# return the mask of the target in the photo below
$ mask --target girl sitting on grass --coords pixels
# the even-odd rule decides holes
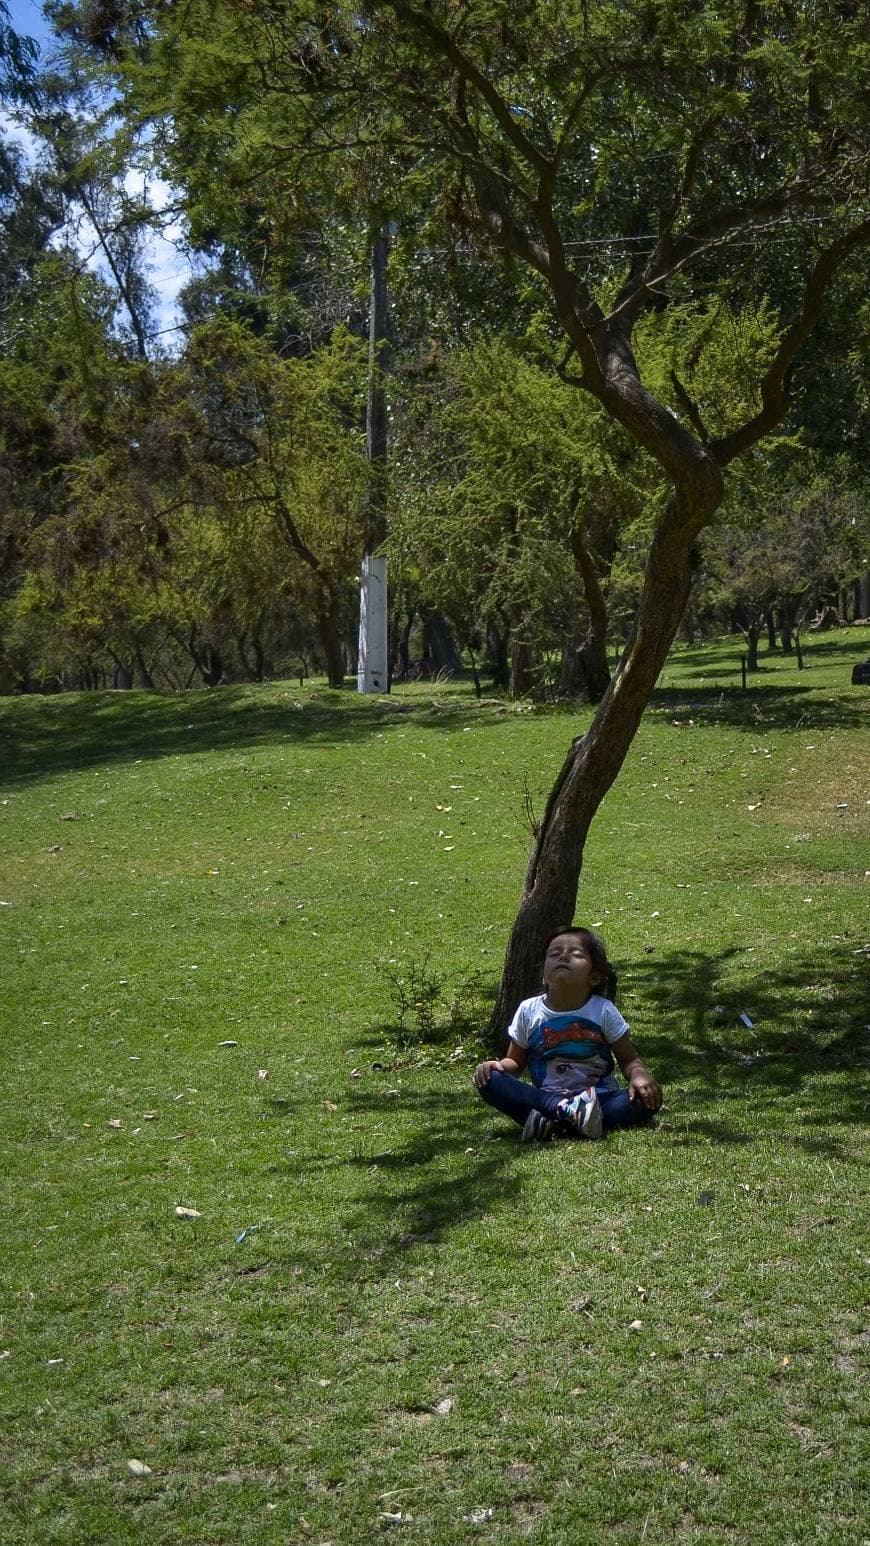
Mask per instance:
[[[508,1029],[509,1045],[506,1057],[479,1063],[472,1080],[485,1101],[521,1125],[523,1141],[544,1141],[564,1136],[598,1139],[605,1131],[649,1122],[662,1103],[662,1088],[643,1064],[628,1035],[628,1025],[614,1004],[616,981],[601,938],[588,928],[571,926],[559,929],[548,941],[543,969],[544,993],[521,1002]],[[614,1074],[614,1055],[629,1086],[621,1089]],[[533,1083],[523,1083],[519,1077],[527,1067]]]

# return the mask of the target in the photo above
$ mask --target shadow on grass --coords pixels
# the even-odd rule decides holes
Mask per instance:
[[[657,1034],[643,1033],[643,1051],[666,1087],[692,1086],[691,1126],[682,1141],[751,1142],[757,1139],[758,1127],[748,1134],[741,1115],[746,1107],[768,1112],[772,1127],[789,1141],[809,1152],[841,1157],[842,1147],[830,1133],[817,1137],[805,1130],[863,1124],[869,1113],[865,1071],[870,1063],[870,956],[849,945],[832,944],[814,949],[809,941],[806,951],[785,965],[769,967],[744,950],[731,948],[712,956],[701,952],[677,951],[643,960],[628,971],[631,997],[666,1028]],[[799,1102],[804,1115],[793,1133],[784,1133],[782,1100]],[[727,1113],[710,1120],[702,1115],[705,1105],[715,1104],[720,1114],[724,1101]],[[739,1022],[741,1011],[753,1021],[752,1030]]]
[[[867,1118],[866,1069],[870,1064],[868,959],[841,945],[816,951],[811,943],[787,965],[768,968],[741,950],[727,949],[715,955],[680,950],[643,961],[626,973],[632,1005],[662,1029],[638,1033],[640,1049],[665,1086],[667,1105],[659,1130],[636,1130],[619,1141],[634,1146],[655,1145],[658,1173],[667,1174],[669,1151],[705,1147],[769,1149],[770,1140],[826,1162],[857,1164],[849,1133]],[[419,1264],[418,1248],[439,1244],[472,1222],[518,1202],[526,1178],[543,1157],[538,1147],[521,1145],[517,1127],[482,1105],[470,1088],[468,1063],[441,1069],[402,1068],[403,1088],[399,1102],[385,1090],[352,1089],[333,1121],[353,1122],[361,1152],[337,1155],[328,1144],[285,1170],[300,1185],[306,1172],[336,1176],[338,1189],[357,1177],[341,1225],[354,1245],[341,1270],[356,1283]],[[597,1180],[607,1155],[596,1148],[589,1153]],[[753,1032],[738,1023],[737,1014],[745,1007],[756,1024]],[[383,1123],[384,1141],[372,1144],[373,1125]],[[383,1046],[385,1027],[370,1045]]]
[[[761,727],[786,730],[813,730],[867,726],[867,710],[861,698],[820,697],[811,684],[760,687],[754,692],[751,686],[744,692],[741,687],[699,688],[687,683],[685,687],[660,688],[654,691],[649,708],[660,713],[689,715],[698,725],[719,725],[758,732]],[[713,673],[708,671],[702,674],[708,679]]]
[[[341,1231],[352,1242],[352,1250],[343,1249],[337,1271],[357,1285],[404,1268],[403,1263],[421,1247],[438,1246],[466,1225],[495,1213],[509,1201],[514,1205],[521,1191],[524,1173],[540,1156],[519,1142],[519,1129],[505,1119],[490,1120],[492,1114],[470,1088],[468,1066],[451,1074],[459,1087],[446,1100],[442,1090],[402,1088],[401,1108],[383,1092],[352,1092],[333,1121],[365,1120],[365,1126],[382,1120],[386,1130],[382,1146],[359,1143],[365,1152],[338,1155],[328,1142],[301,1161],[281,1162],[270,1167],[276,1179],[284,1177],[295,1187],[304,1184],[305,1175],[336,1176],[336,1193],[345,1191],[349,1172],[356,1178],[342,1210]],[[308,1249],[298,1240],[293,1259],[309,1254],[314,1266],[322,1253],[320,1245]],[[399,1114],[404,1132],[396,1131]]]
[[[729,641],[716,645],[707,645],[678,647],[669,658],[666,668],[681,669],[685,666],[695,667],[701,676],[705,675],[704,667],[709,663],[729,664],[739,673],[741,656],[746,653],[746,646],[738,635]],[[840,633],[833,636],[802,635],[801,648],[805,661],[810,665],[818,658],[825,662],[834,657],[861,657],[870,651],[870,627],[866,631],[845,637]],[[760,662],[797,670],[797,653],[786,654],[778,647],[772,650],[763,645],[759,653]]]
[[[262,746],[301,743],[327,745],[360,742],[407,716],[420,726],[450,728],[479,712],[472,702],[401,701],[393,697],[358,697],[351,688],[302,694],[273,683],[261,690],[243,686],[189,692],[174,696],[148,692],[101,692],[0,700],[0,731],[4,744],[2,779],[8,786],[49,776],[135,760],[145,762],[176,755],[188,756],[223,751],[242,753]],[[502,722],[490,713],[486,723]]]
[[[409,700],[396,695],[375,699],[357,696],[353,688],[298,690],[290,683],[271,682],[262,686],[231,686],[167,695],[151,692],[97,692],[0,699],[0,734],[3,740],[3,780],[11,785],[58,774],[136,760],[146,762],[170,756],[229,751],[240,753],[263,746],[302,743],[325,745],[360,742],[406,716],[420,726],[450,730],[469,721],[491,725],[513,723],[514,712],[498,698],[476,703],[472,697],[423,695]],[[811,680],[775,685],[755,677],[746,692],[734,683],[733,653],[707,648],[678,657],[687,679],[678,686],[657,689],[649,704],[653,713],[688,716],[701,725],[723,725],[757,733],[761,727],[810,730],[866,724],[866,700],[858,694],[822,696]],[[530,714],[562,715],[578,733],[588,720],[589,708],[560,703],[550,707],[523,706]],[[814,645],[818,654],[865,653],[866,641],[847,642]],[[691,679],[696,670],[699,679],[723,678],[723,686],[696,686]],[[844,662],[844,688],[849,664]]]

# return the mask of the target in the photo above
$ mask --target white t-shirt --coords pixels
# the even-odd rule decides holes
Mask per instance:
[[[613,1072],[614,1060],[610,1045],[628,1033],[629,1026],[613,1003],[598,994],[593,994],[580,1008],[560,1011],[549,1008],[543,994],[521,1002],[508,1029],[510,1039],[528,1051],[528,1069],[533,1082],[538,1086],[561,1092],[576,1092],[591,1084],[606,1089],[616,1089],[620,1086]]]

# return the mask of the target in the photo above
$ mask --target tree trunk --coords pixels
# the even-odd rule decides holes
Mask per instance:
[[[490,1030],[501,1035],[520,999],[533,994],[539,985],[545,938],[561,924],[572,921],[587,834],[596,812],[622,766],[679,625],[688,596],[692,575],[691,549],[695,537],[714,512],[721,497],[714,487],[674,499],[651,545],[634,638],[627,649],[586,734],[574,741],[552,790],[533,846],[518,913],[511,934]]]
[[[461,661],[448,622],[442,613],[436,609],[426,614],[423,619],[423,660],[425,672],[434,676],[443,671],[455,672],[461,668]]]
[[[331,688],[340,688],[344,686],[345,668],[344,652],[339,627],[339,599],[334,593],[328,593],[322,599],[317,616],[318,635],[325,659],[327,671],[328,683]]]
[[[606,635],[596,637],[594,630],[590,625],[581,643],[576,636],[563,647],[559,684],[560,696],[575,698],[585,695],[592,704],[600,702],[609,685],[611,676],[607,653]]]
[[[570,698],[578,698],[584,690],[584,681],[581,660],[581,652],[582,646],[579,627],[576,622],[571,634],[564,643],[562,650],[558,688],[559,697]]]
[[[479,702],[482,696],[482,688],[476,662],[474,651],[470,642],[467,646],[467,651],[471,667],[476,698]]]
[[[397,673],[399,680],[406,681],[410,673],[410,637],[416,612],[416,608],[412,608],[408,612],[401,628],[397,630],[396,653]]]
[[[765,624],[767,632],[768,648],[773,651],[777,646],[777,635],[774,615],[772,608],[767,608],[765,615]]]
[[[135,650],[135,658],[139,681],[139,686],[149,690],[154,688],[154,683],[152,674],[145,660],[141,646],[136,643]]]
[[[509,694],[511,698],[523,697],[531,692],[534,683],[533,672],[533,660],[531,648],[526,640],[514,636],[511,642]]]
[[[254,653],[254,664],[255,680],[259,683],[263,682],[265,674],[265,651],[260,637],[258,633],[253,633],[252,642]]]
[[[503,689],[507,687],[510,679],[510,670],[508,656],[508,639],[507,632],[499,629],[495,622],[491,621],[487,623],[486,636],[486,657],[488,670],[496,688]]]
[[[611,678],[607,655],[606,637],[596,638],[590,631],[580,652],[580,661],[585,683],[585,690],[591,703],[596,704],[600,702],[609,687]]]
[[[129,667],[116,656],[112,650],[108,651],[113,662],[112,677],[112,689],[118,691],[124,691],[131,690],[133,686],[133,675]]]
[[[572,550],[576,569],[581,580],[589,616],[588,628],[577,662],[579,680],[591,703],[600,703],[611,681],[606,651],[607,647],[608,615],[597,567],[579,521],[574,523],[571,534]]]
[[[758,649],[761,631],[760,625],[752,622],[745,627],[744,632],[747,642],[747,656],[746,663],[748,672],[758,672],[759,668],[758,655]]]
[[[203,673],[204,682],[208,687],[213,688],[220,684],[224,673],[224,668],[222,655],[216,648],[209,646],[206,652],[205,669]]]

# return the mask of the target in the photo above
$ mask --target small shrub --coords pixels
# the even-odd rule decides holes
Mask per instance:
[[[431,956],[427,954],[423,959],[387,973],[394,997],[395,1023],[390,1029],[390,1037],[404,1050],[427,1047],[448,1048],[452,1056],[460,1051],[483,1056],[485,1031],[491,1005],[480,976],[471,975],[452,984],[447,976],[434,970],[431,965]]]

